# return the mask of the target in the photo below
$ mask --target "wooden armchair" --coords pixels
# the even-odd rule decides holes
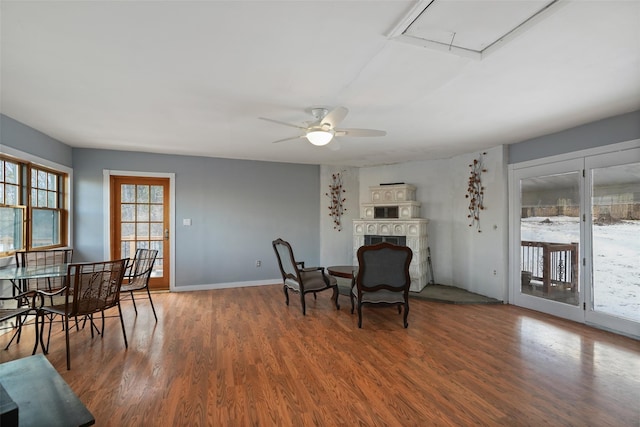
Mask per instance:
[[[283,281],[283,288],[286,300],[286,304],[289,305],[289,296],[288,291],[291,290],[300,294],[301,303],[303,315],[306,315],[306,310],[305,295],[308,293],[313,293],[316,299],[316,293],[328,289],[333,289],[333,294],[332,299],[335,303],[336,309],[340,308],[338,300],[339,295],[337,282],[334,277],[326,275],[324,271],[324,267],[318,267],[304,268],[304,262],[296,262],[291,246],[289,243],[279,238],[271,243],[276,254]]]
[[[404,307],[404,317],[403,321],[404,327],[408,327],[407,319],[409,310],[409,301],[408,294],[411,282],[409,267],[413,254],[411,248],[404,246],[399,246],[386,242],[360,247],[357,252],[359,267],[354,286],[350,294],[351,300],[351,312],[354,313],[354,302],[357,303],[358,317],[358,327],[362,328],[362,308],[364,304],[389,306],[394,305],[398,307],[398,312],[401,313]]]

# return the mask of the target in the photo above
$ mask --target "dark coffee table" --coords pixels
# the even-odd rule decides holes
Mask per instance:
[[[44,356],[40,354],[0,364],[0,382],[9,396],[18,405],[19,419],[19,426],[46,426],[50,427],[61,426],[89,426],[95,424],[94,417]]]

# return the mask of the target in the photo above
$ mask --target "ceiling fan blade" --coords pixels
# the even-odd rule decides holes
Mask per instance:
[[[261,117],[259,117],[259,119],[275,123],[291,127],[295,127],[294,128],[306,130],[307,128],[297,125],[272,119]]]
[[[335,108],[327,113],[325,117],[321,120],[321,124],[328,124],[331,128],[335,128],[346,116],[348,112],[348,109],[340,106]]]
[[[387,134],[386,131],[369,129],[335,129],[336,136],[341,136],[364,137],[371,137],[384,136]]]
[[[304,138],[305,136],[303,135],[299,135],[301,136],[290,137],[274,141],[271,143],[278,143],[287,141],[297,139]]]

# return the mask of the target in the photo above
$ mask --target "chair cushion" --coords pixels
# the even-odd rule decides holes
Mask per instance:
[[[321,290],[327,288],[327,285],[324,280],[322,274],[320,270],[315,270],[311,271],[301,271],[300,275],[304,285],[305,292],[317,290]],[[299,291],[300,287],[297,281],[293,279],[286,279],[285,284],[290,288]],[[325,275],[329,281],[329,286],[337,285],[337,281],[335,277],[327,275]]]
[[[362,303],[388,303],[392,304],[397,303],[405,303],[403,292],[393,292],[385,289],[374,292],[362,292]],[[358,295],[357,287],[354,286],[352,289],[352,292],[357,301]]]

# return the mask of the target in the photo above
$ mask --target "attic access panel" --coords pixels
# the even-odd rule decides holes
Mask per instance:
[[[507,41],[528,28],[544,17],[557,6],[559,0],[529,0],[515,1],[493,0],[422,0],[416,6],[389,35],[393,39],[430,48],[451,52],[463,56],[480,59],[503,42]]]

